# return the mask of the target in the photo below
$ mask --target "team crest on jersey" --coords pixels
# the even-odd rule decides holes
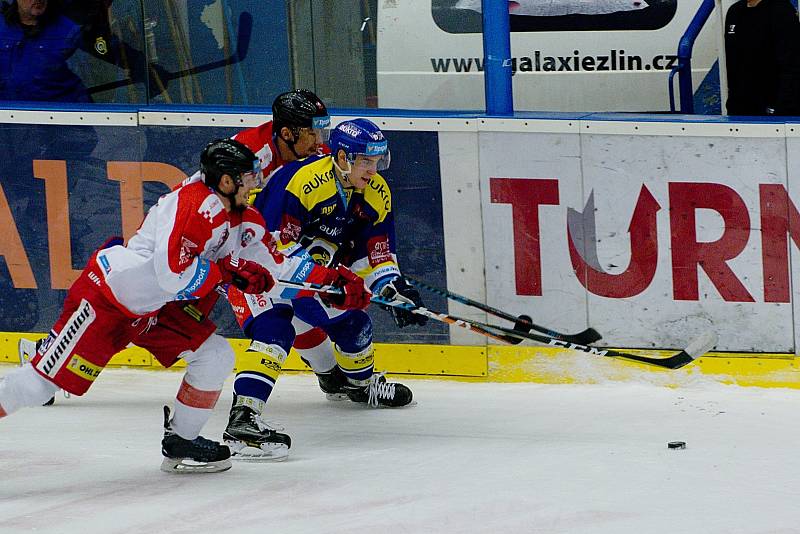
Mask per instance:
[[[284,218],[280,234],[280,239],[283,243],[294,242],[298,241],[301,234],[302,229],[297,220],[288,216],[284,216]]]
[[[218,241],[209,251],[210,257],[215,257],[227,240],[229,236],[229,229],[227,225],[222,229],[222,234]]]
[[[181,246],[179,256],[179,266],[183,266],[191,262],[193,258],[193,250],[197,249],[198,245],[186,238],[182,236],[181,242]]]
[[[241,247],[244,248],[248,246],[252,241],[256,235],[255,231],[250,227],[244,229],[241,236]]]
[[[370,266],[375,266],[392,260],[391,252],[388,240],[385,236],[373,237],[368,242],[369,260]]]

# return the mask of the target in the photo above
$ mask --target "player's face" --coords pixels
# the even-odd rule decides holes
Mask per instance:
[[[260,170],[258,171],[253,171],[240,174],[239,177],[241,184],[235,196],[235,207],[241,209],[242,209],[248,205],[249,196],[254,189],[262,188],[263,186],[262,174]]]
[[[300,158],[308,157],[317,154],[323,142],[321,131],[316,129],[303,127],[296,130],[296,141],[294,147],[295,151]]]
[[[356,189],[363,190],[367,185],[371,179],[377,172],[378,164],[382,156],[373,156],[357,155],[351,169],[349,177],[349,181]]]

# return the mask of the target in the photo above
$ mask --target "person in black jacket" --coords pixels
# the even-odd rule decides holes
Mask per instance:
[[[727,110],[730,115],[800,115],[800,24],[797,13],[788,0],[739,0],[728,9],[725,24],[725,44],[729,94],[727,102]]]

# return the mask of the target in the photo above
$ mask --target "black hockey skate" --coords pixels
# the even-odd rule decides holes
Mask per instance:
[[[192,440],[185,439],[172,432],[169,419],[170,411],[166,405],[164,411],[164,425],[165,431],[162,443],[162,453],[164,457],[161,466],[162,471],[181,474],[202,472],[207,473],[226,471],[231,468],[230,451],[228,447],[217,442],[199,436]]]
[[[347,393],[351,401],[361,403],[365,403],[369,406],[374,408],[381,407],[400,407],[408,405],[412,403],[413,397],[411,390],[403,384],[387,382],[384,373],[376,373],[371,377],[368,385],[361,387],[348,386]]]
[[[348,383],[345,375],[341,369],[337,365],[327,372],[323,373],[315,373],[318,379],[320,389],[325,393],[328,400],[337,401],[348,399],[347,390]]]
[[[288,456],[288,452],[291,445],[291,439],[289,435],[281,433],[267,425],[251,407],[242,405],[234,405],[231,410],[228,424],[223,434],[223,440],[230,449],[234,459],[254,461],[284,461]]]

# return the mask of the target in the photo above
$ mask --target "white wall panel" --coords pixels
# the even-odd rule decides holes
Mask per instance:
[[[483,222],[481,214],[481,193],[478,178],[478,142],[476,133],[445,132],[439,134],[439,146],[443,207],[443,219],[448,289],[481,302],[487,302],[484,280],[484,263]],[[451,327],[450,331],[452,344],[485,344],[485,338],[458,327]],[[455,316],[485,321],[486,315],[481,311],[450,301],[448,311]]]
[[[646,185],[661,207],[657,216],[658,260],[656,273],[650,285],[640,294],[626,298],[608,298],[589,294],[590,323],[607,336],[607,342],[635,346],[680,347],[704,328],[712,327],[721,335],[718,349],[752,351],[792,351],[792,306],[788,303],[764,302],[761,247],[759,184],[786,184],[785,141],[783,137],[746,138],[607,135],[582,135],[584,194],[594,193],[597,234],[597,252],[601,268],[608,273],[618,273],[625,269],[631,256],[629,225],[642,184]],[[678,234],[672,243],[669,183],[721,184],[733,190],[732,198],[740,197],[746,207],[750,226],[738,231],[746,231],[746,244],[739,254],[725,263],[755,302],[742,302],[741,296],[724,298],[702,268],[698,268],[699,295],[696,300],[676,298],[672,261],[674,248],[691,246],[690,235]],[[723,235],[723,217],[714,209],[697,209],[695,225],[697,242],[714,242]],[[724,199],[715,199],[711,203],[724,204]],[[735,206],[725,206],[723,210],[735,210]],[[696,199],[702,204],[710,199]]]
[[[487,297],[489,304],[519,314],[529,314],[536,323],[564,331],[580,331],[587,327],[586,295],[571,271],[566,238],[566,206],[577,206],[582,204],[580,156],[580,139],[575,124],[574,133],[480,133],[480,175],[484,221]],[[541,270],[541,295],[519,295],[516,264],[538,237],[522,233],[520,220],[514,221],[512,204],[492,201],[492,184],[508,178],[532,181],[557,181],[558,204],[540,206],[538,211]],[[534,275],[529,267],[523,268],[524,285],[530,286]],[[517,217],[533,218],[533,214],[518,214]]]

